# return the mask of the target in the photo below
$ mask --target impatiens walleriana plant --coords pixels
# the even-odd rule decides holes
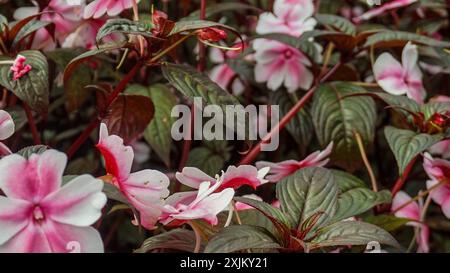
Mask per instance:
[[[450,150],[449,49],[448,5],[443,1],[363,1],[323,0],[225,1],[51,0],[47,1],[0,1],[0,232],[0,252],[231,252],[333,252],[364,252],[378,241],[386,252],[446,252],[450,241],[447,225],[450,214],[449,162]],[[255,140],[247,123],[257,124],[258,134]],[[276,138],[279,145],[269,152],[265,146]]]

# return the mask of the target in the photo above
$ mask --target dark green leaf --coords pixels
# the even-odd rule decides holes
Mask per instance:
[[[127,19],[121,18],[116,18],[114,19],[108,19],[105,24],[101,27],[97,33],[96,40],[98,43],[103,38],[109,35],[117,33],[139,35],[147,37],[154,37],[151,31],[152,27],[153,29],[153,24],[149,23],[145,23],[133,21]]]
[[[422,35],[409,32],[385,30],[386,31],[381,31],[369,37],[363,47],[377,46],[375,47],[384,46],[389,46],[398,45],[402,46],[409,41],[425,45],[436,47],[450,47],[450,42],[443,41],[439,41]]]
[[[391,126],[387,126],[384,131],[386,138],[388,142],[389,146],[393,152],[396,159],[399,170],[400,176],[411,161],[415,157],[442,139],[444,137],[441,135],[437,135],[419,134],[412,131],[400,129],[395,128]]]
[[[315,227],[317,228],[326,224],[332,219],[336,211],[337,206],[338,188],[333,176],[331,172],[325,168],[309,167],[300,170],[278,182],[276,189],[278,199],[281,205],[281,211],[287,216],[291,228],[295,229],[299,229],[308,218],[318,213],[324,213],[317,222]]]
[[[411,221],[410,219],[406,218],[400,218],[393,215],[381,214],[383,215],[371,215],[367,217],[364,218],[364,221],[377,226],[387,231],[393,231],[403,226],[407,223]]]
[[[331,156],[332,162],[339,166],[351,171],[357,168],[361,165],[361,158],[359,149],[353,132],[359,132],[365,146],[369,146],[373,141],[375,131],[376,109],[373,99],[369,97],[345,97],[353,94],[357,94],[365,92],[363,88],[342,82],[334,82],[327,84],[321,85],[315,94],[311,112],[316,133],[319,142],[322,147],[327,146],[332,140],[334,143],[333,152]]]
[[[365,245],[373,241],[379,242],[380,244],[384,244],[400,248],[400,246],[396,240],[386,231],[374,225],[357,221],[343,221],[331,225],[321,229],[317,237],[312,242],[310,246],[311,249],[330,246],[347,245]]]
[[[28,158],[33,154],[41,154],[47,150],[48,148],[48,146],[44,145],[33,145],[35,146],[30,146],[23,148],[16,153],[26,158]]]
[[[260,227],[244,225],[237,225],[231,226],[225,228],[210,240],[205,249],[205,253],[227,253],[239,251],[247,249],[269,249],[278,248],[279,246],[274,237],[266,230]]]
[[[135,250],[135,253],[145,253],[153,250],[160,249],[169,249],[187,252],[193,252],[196,243],[195,239],[195,235],[193,231],[184,229],[175,229],[149,238],[145,240],[139,249]]]
[[[349,35],[355,35],[356,33],[356,29],[355,25],[345,18],[331,14],[317,14],[315,17],[318,21],[320,23],[323,25],[327,25],[332,27],[339,31]]]

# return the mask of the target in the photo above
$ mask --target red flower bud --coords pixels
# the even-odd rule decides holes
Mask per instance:
[[[221,29],[215,28],[209,27],[211,28],[207,28],[199,30],[197,34],[198,38],[201,40],[209,42],[217,42],[219,41],[227,38],[227,33]]]

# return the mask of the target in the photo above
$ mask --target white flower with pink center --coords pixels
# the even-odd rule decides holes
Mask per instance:
[[[139,0],[94,0],[85,7],[84,14],[84,18],[92,18],[96,19],[101,17],[106,13],[110,16],[115,16],[120,14],[123,10],[127,9],[132,8],[134,1],[139,2]]]
[[[6,196],[0,196],[0,226],[2,230],[0,234],[0,252],[69,252],[73,243],[77,244],[82,252],[103,252],[103,245],[99,232],[90,226],[100,218],[102,209],[106,203],[106,196],[102,192],[103,182],[89,175],[80,175],[61,187],[62,177],[67,161],[66,155],[55,150],[48,150],[41,154],[32,154],[28,159],[16,154],[7,156],[0,160],[0,188]]]
[[[283,33],[298,37],[305,32],[313,30],[317,23],[317,21],[312,17],[314,13],[314,6],[312,0],[276,0],[273,7],[274,13],[266,12],[261,14],[255,31],[259,34],[276,33]]]
[[[396,95],[402,95],[406,94],[409,98],[414,100],[419,103],[423,103],[426,93],[422,83],[422,73],[418,65],[418,52],[417,47],[410,42],[409,41],[403,49],[402,58],[402,63],[398,62],[390,53],[384,53],[379,56],[376,61],[373,68],[376,81],[385,92]]]
[[[413,220],[406,224],[420,229],[420,232],[416,239],[418,246],[417,252],[424,253],[429,253],[429,240],[430,230],[428,226],[422,223],[422,219],[421,214],[423,209],[423,205],[420,199],[419,202],[412,201],[412,198],[406,193],[400,190],[393,199],[391,209],[394,213],[396,217],[403,218],[407,218]]]
[[[258,39],[253,42],[253,47],[255,50],[254,58],[256,62],[254,73],[255,73],[255,80],[260,83],[266,82],[269,89],[276,92],[283,85],[289,92],[293,92],[299,89],[309,89],[313,83],[314,77],[310,70],[306,67],[311,66],[310,60],[301,52],[297,49],[276,41],[264,39]]]

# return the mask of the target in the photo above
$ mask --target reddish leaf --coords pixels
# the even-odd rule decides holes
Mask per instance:
[[[109,108],[106,116],[103,120],[107,125],[110,134],[114,134],[123,138],[125,143],[129,143],[134,140],[142,134],[152,119],[154,114],[154,105],[149,97],[137,95],[120,95],[112,104]]]

